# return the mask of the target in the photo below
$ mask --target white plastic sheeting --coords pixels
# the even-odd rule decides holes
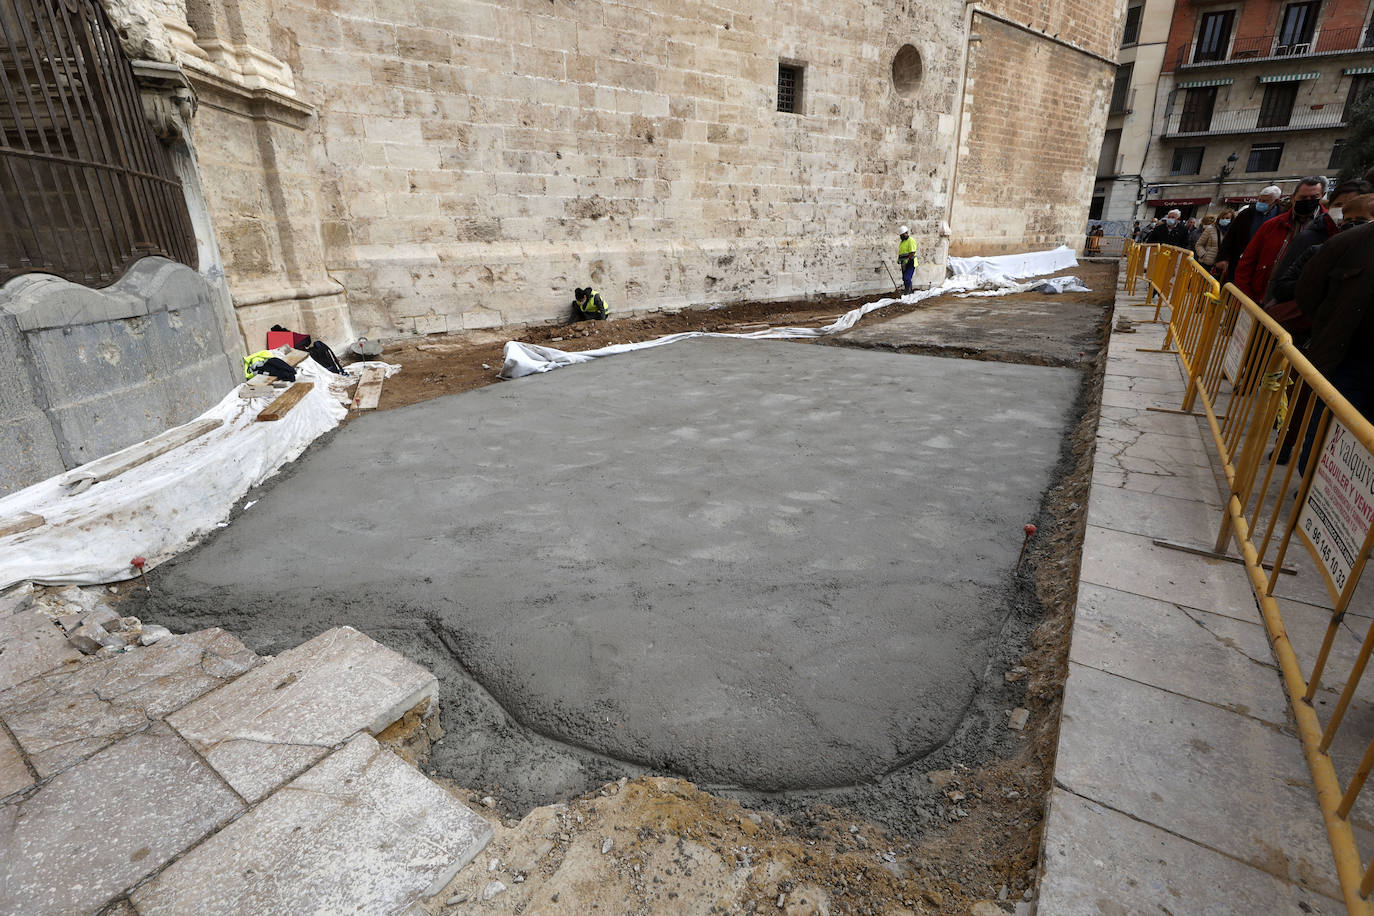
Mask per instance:
[[[1062,246],[1056,250],[990,258],[950,258],[949,262],[956,272],[941,285],[897,298],[885,298],[866,304],[843,315],[830,325],[818,328],[780,327],[746,333],[702,332],[687,332],[670,335],[643,342],[620,344],[579,352],[568,352],[549,347],[515,341],[506,342],[500,378],[514,379],[592,360],[597,358],[657,347],[687,339],[702,337],[722,337],[752,339],[801,339],[821,337],[849,330],[865,315],[894,303],[913,303],[947,293],[988,289],[1006,289],[995,296],[1022,290],[1013,278],[1043,274],[1078,265],[1071,249]]]
[[[1005,286],[989,290],[982,290],[959,294],[958,298],[978,297],[985,298],[1009,295],[1015,293],[1031,291],[1050,294],[1058,294],[1068,292],[1091,292],[1078,277],[1066,276],[1020,282],[1008,280]]]
[[[954,256],[947,259],[948,268],[955,277],[968,275],[992,279],[1004,277],[1012,279],[1045,275],[1078,266],[1073,250],[1064,245],[1052,250],[990,257],[959,258]]]
[[[335,428],[348,412],[339,400],[351,382],[306,359],[297,369],[298,380],[315,382],[315,387],[293,408],[276,422],[255,422],[256,415],[271,402],[268,398],[243,399],[235,389],[198,419],[222,419],[224,423],[199,438],[72,496],[61,482],[73,472],[54,477],[0,499],[0,521],[15,519],[27,511],[44,517],[45,525],[0,539],[0,589],[28,580],[43,584],[92,584],[127,580],[137,575],[130,561],[137,555],[145,558],[150,569],[187,548],[228,518],[233,506],[245,493],[301,454],[319,435]],[[141,443],[115,454],[138,453]]]

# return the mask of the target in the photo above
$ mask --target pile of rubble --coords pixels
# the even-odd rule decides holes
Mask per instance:
[[[126,651],[135,645],[148,646],[173,634],[167,628],[156,625],[144,625],[137,617],[121,615],[91,590],[73,586],[58,590],[35,589],[25,584],[4,597],[12,612],[31,608],[43,612],[55,623],[73,646],[85,654],[103,657]]]

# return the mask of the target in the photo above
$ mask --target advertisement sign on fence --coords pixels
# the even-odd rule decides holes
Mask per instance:
[[[1318,463],[1298,521],[1298,530],[1327,579],[1329,591],[1339,610],[1342,598],[1348,598],[1347,588],[1357,581],[1374,518],[1374,457],[1333,415],[1320,451],[1313,457]]]
[[[1244,308],[1238,308],[1235,323],[1227,343],[1223,361],[1223,370],[1227,378],[1233,385],[1237,383],[1256,321]]]

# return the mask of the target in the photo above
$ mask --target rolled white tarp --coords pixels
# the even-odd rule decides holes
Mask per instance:
[[[131,560],[143,556],[148,570],[181,552],[227,520],[238,499],[300,455],[319,436],[337,426],[348,412],[339,400],[350,381],[307,359],[297,367],[297,380],[313,382],[314,386],[294,407],[274,422],[256,422],[256,417],[273,399],[240,397],[237,387],[186,427],[222,421],[204,434],[108,479],[80,487],[71,483],[83,479],[83,468],[118,466],[124,457],[136,457],[149,443],[140,443],[0,499],[0,524],[36,514],[44,524],[0,538],[0,589],[25,581],[54,585],[83,585],[121,581],[139,575]]]

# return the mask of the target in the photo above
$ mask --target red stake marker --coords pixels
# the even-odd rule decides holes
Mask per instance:
[[[1019,553],[1015,571],[1019,573],[1020,566],[1023,558],[1028,541],[1037,531],[1037,527],[1032,523],[1028,523],[1023,527],[1024,535],[1023,543]]]
[[[150,587],[147,585],[146,578],[144,571],[146,564],[146,559],[141,556],[136,556],[131,561],[131,565],[139,571],[140,578],[143,583],[146,590],[151,591]]]

